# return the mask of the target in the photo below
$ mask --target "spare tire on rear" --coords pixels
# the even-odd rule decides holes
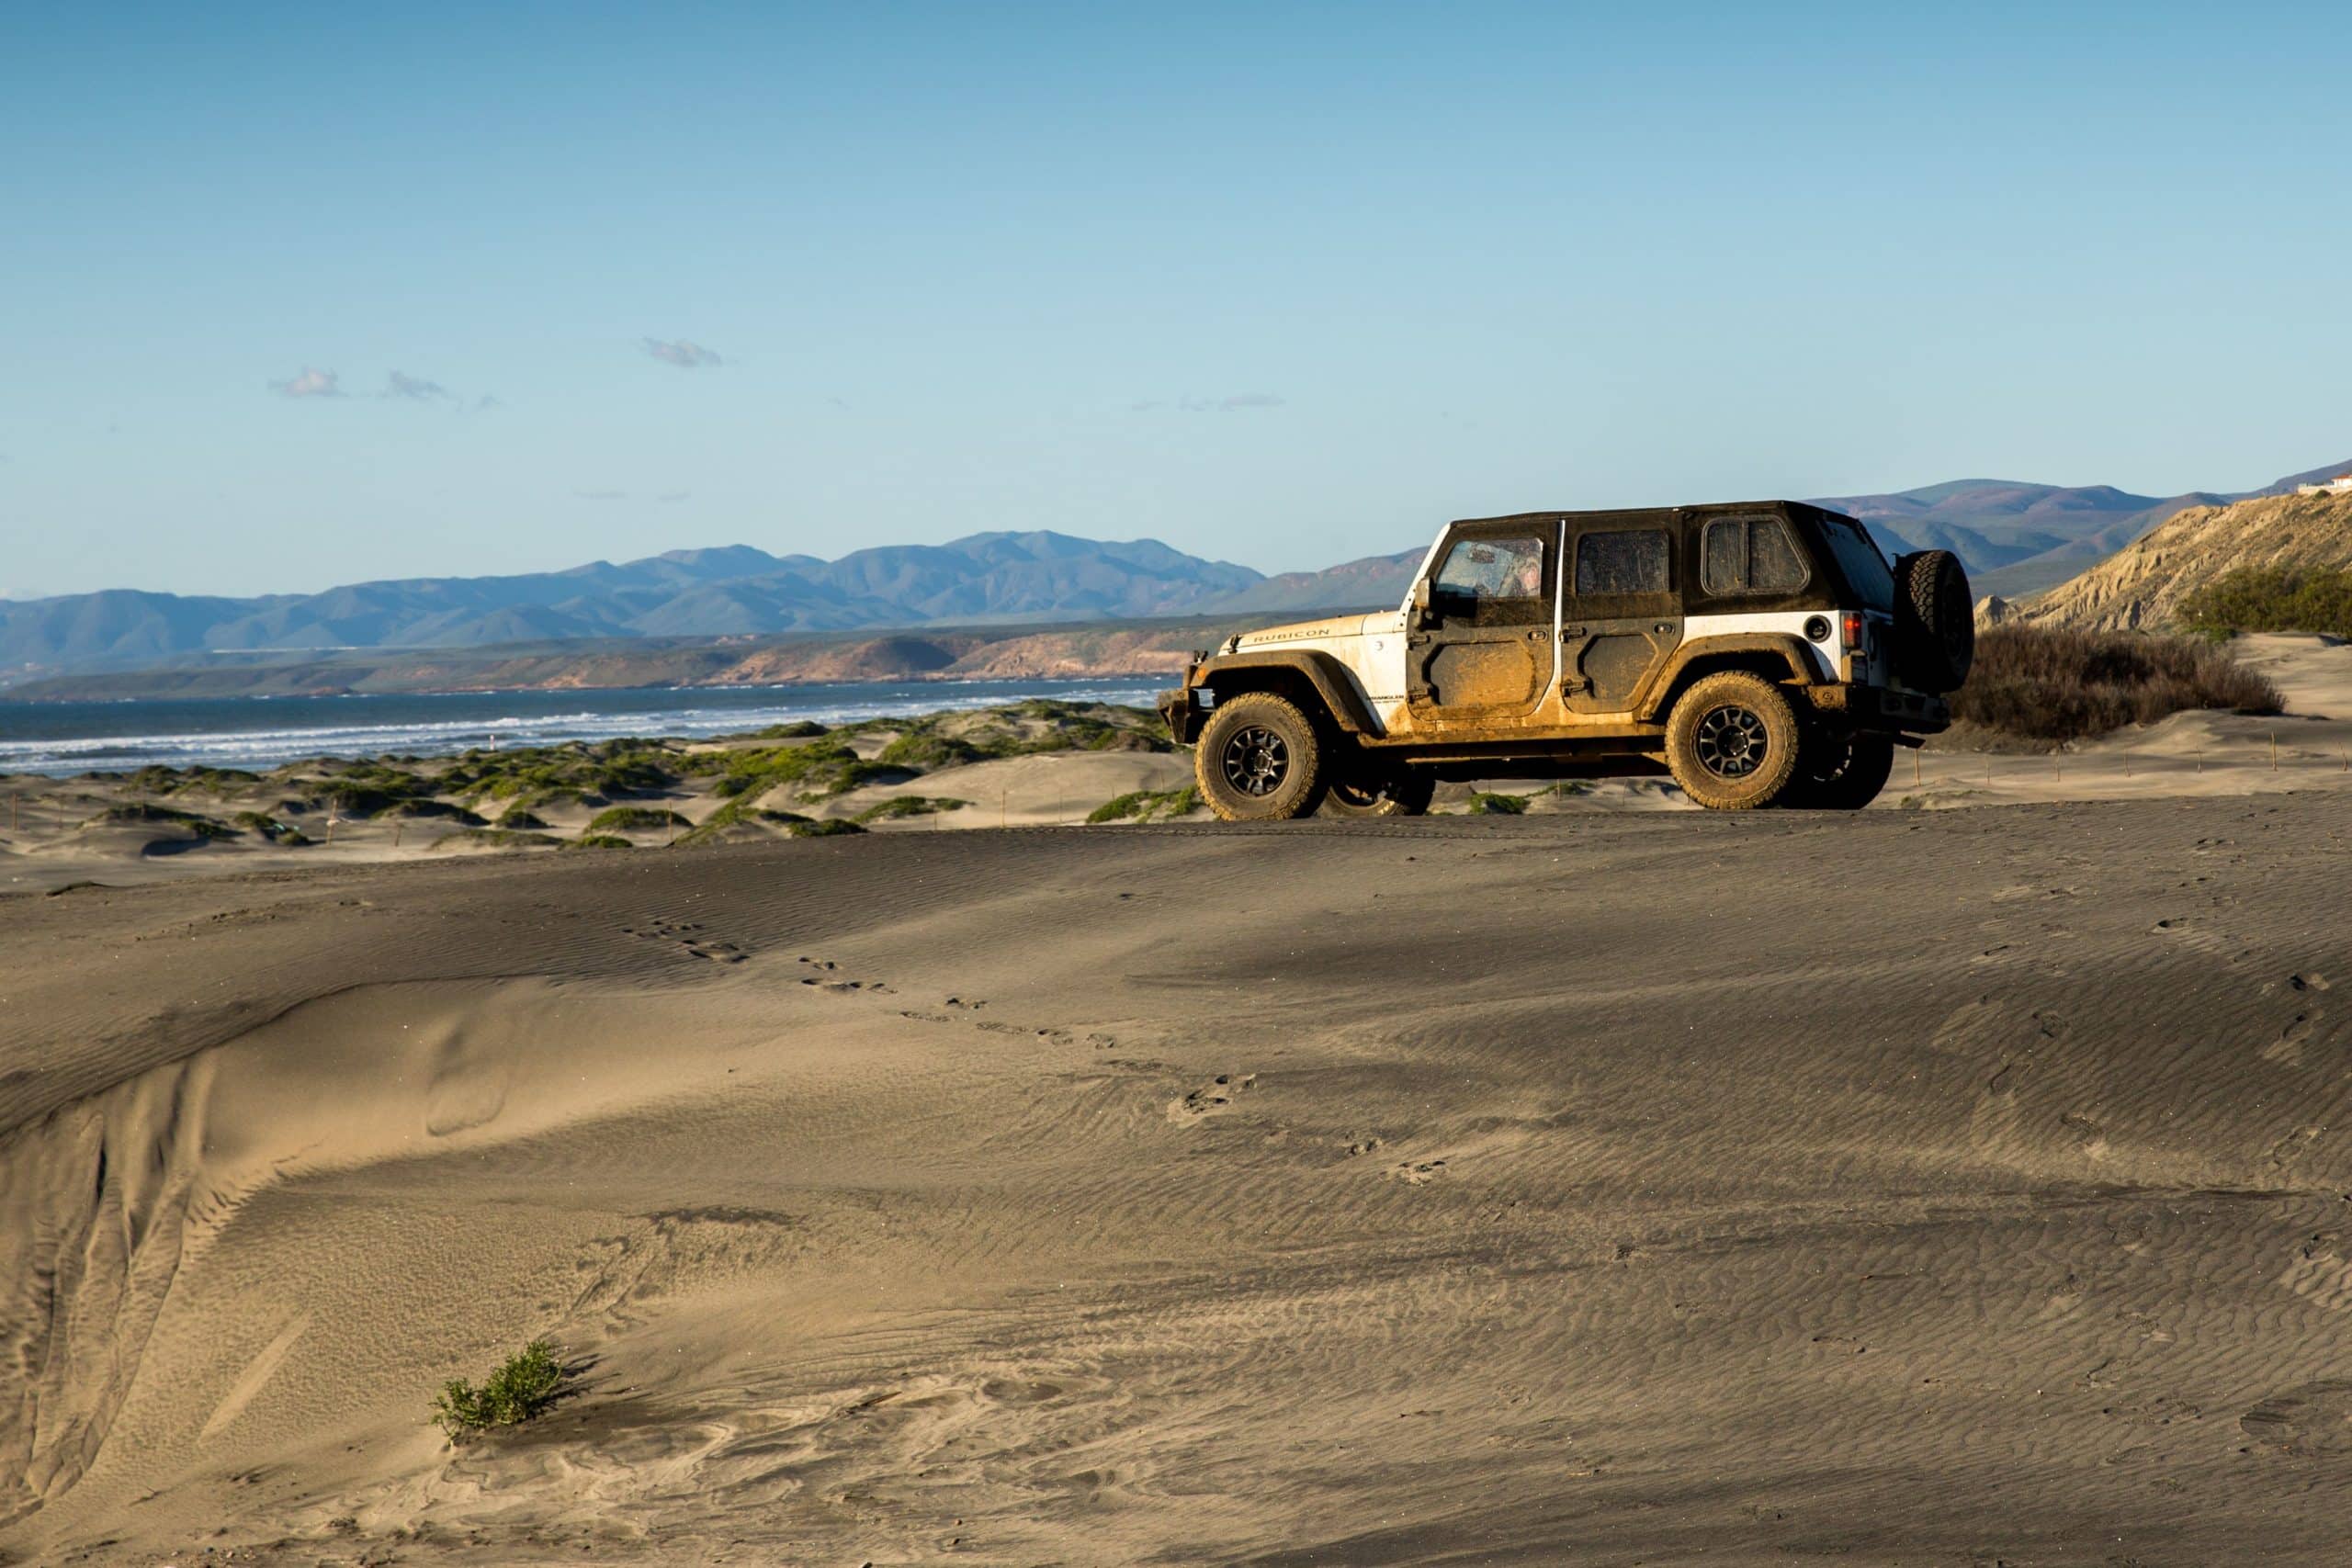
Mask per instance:
[[[1905,684],[1927,693],[1950,693],[1963,685],[1973,664],[1975,639],[1973,604],[1966,572],[1958,558],[1947,550],[1928,550],[1899,557],[1894,565],[1896,624],[1894,659],[1896,672]]]

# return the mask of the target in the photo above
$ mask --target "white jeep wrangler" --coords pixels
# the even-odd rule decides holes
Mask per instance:
[[[1774,502],[1639,511],[1529,514],[1452,523],[1433,543],[1402,607],[1243,633],[1193,659],[1182,688],[1163,694],[1159,706],[1177,742],[1194,745],[1201,795],[1226,820],[1420,814],[1440,780],[1670,773],[1692,801],[1708,808],[1861,807],[1882,790],[1896,747],[1949,727],[1948,694],[1966,679],[1974,649],[1966,573],[1948,551],[1923,551],[1889,563],[1856,520],[1801,502]]]

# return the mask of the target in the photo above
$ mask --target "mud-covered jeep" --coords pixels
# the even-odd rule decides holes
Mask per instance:
[[[1589,777],[1668,772],[1695,803],[1710,808],[1861,807],[1886,784],[1894,748],[1949,727],[1948,694],[1965,680],[1974,650],[1972,606],[1965,571],[1949,552],[1925,551],[1889,562],[1855,519],[1803,503],[1780,501],[1637,511],[1532,513],[1453,523],[1438,536],[1400,608],[1239,634],[1192,661],[1182,688],[1163,694],[1159,708],[1177,741],[1195,745],[1199,791],[1225,819],[1408,815],[1426,810],[1437,782],[1487,777]]]

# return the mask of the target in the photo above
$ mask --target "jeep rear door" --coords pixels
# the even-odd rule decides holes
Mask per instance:
[[[1575,714],[1611,715],[1626,712],[1651,672],[1661,668],[1679,645],[1682,633],[1681,605],[1675,587],[1679,580],[1680,528],[1670,513],[1628,513],[1571,521],[1560,637],[1563,705]]]
[[[1556,518],[1507,520],[1464,525],[1453,530],[1430,566],[1429,610],[1407,636],[1407,698],[1417,728],[1458,729],[1517,723],[1544,701],[1556,676],[1555,608],[1562,524]]]

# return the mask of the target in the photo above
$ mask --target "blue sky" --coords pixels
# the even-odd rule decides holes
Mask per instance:
[[[1978,474],[2139,489],[2243,488],[2351,454],[2352,17],[2343,7],[1324,6],[343,6],[52,7],[0,0],[0,592],[299,590],[373,576],[523,570],[723,542],[818,553],[1029,526],[1168,543],[1274,571],[1405,547],[1447,517],[1508,510],[1883,490]]]

